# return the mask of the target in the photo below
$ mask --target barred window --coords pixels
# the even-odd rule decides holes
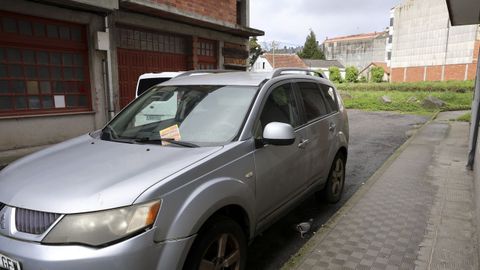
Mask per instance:
[[[79,25],[3,12],[0,15],[0,41],[9,40],[8,44],[4,41],[0,47],[0,116],[5,115],[38,114],[63,112],[68,111],[85,111],[91,109],[89,76],[88,72],[87,49],[84,26]]]
[[[121,28],[117,28],[117,33],[116,35],[117,43],[120,48],[131,49],[146,51],[151,51],[168,53],[181,54],[187,54],[186,42],[185,37],[171,34],[155,32],[153,31],[142,30],[124,27],[119,27]]]
[[[201,39],[199,37],[197,47],[198,64],[198,68],[201,69],[216,69],[217,67],[217,41],[213,40]]]

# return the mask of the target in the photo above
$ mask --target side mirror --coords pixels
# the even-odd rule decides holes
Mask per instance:
[[[289,124],[277,122],[268,123],[264,129],[263,136],[263,141],[265,144],[280,145],[292,145],[295,141],[295,135],[293,127]]]

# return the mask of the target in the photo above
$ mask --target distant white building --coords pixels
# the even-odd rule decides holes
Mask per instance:
[[[264,55],[260,55],[262,56],[259,56],[253,65],[251,69],[251,71],[271,71],[273,70],[273,66],[272,66]]]
[[[386,45],[385,62],[387,66],[390,66],[390,63],[392,55],[392,47],[394,31],[394,20],[395,8],[392,8],[390,11],[390,21],[388,29],[387,27],[388,35],[386,39]]]
[[[353,66],[361,70],[371,63],[374,62],[382,62],[385,60],[386,48],[388,34],[387,30],[382,32],[377,32],[344,36],[327,39],[323,42],[322,47],[327,60],[337,60],[346,67]]]
[[[401,82],[459,80],[470,80],[475,78],[477,57],[480,45],[480,33],[478,25],[456,26],[451,26],[447,6],[445,0],[406,0],[391,11],[391,26],[388,33],[392,35],[391,52],[391,59],[387,58],[391,71],[391,82]],[[389,45],[387,45],[387,56],[389,53]]]
[[[297,54],[276,54],[266,53],[260,56],[259,56],[253,65],[251,70],[256,72],[261,71],[271,71],[275,68],[288,67],[307,68],[307,66]]]

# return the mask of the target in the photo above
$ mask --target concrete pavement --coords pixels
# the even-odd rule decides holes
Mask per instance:
[[[451,112],[440,113],[436,120],[430,122],[421,129],[386,162],[384,166],[359,190],[331,220],[321,228],[307,244],[284,268],[292,269],[478,269],[479,264],[474,219],[473,174],[466,169],[469,123],[452,122],[447,120],[456,118]]]

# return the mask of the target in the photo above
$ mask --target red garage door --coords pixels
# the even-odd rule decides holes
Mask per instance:
[[[147,30],[130,29],[125,27],[118,28],[117,41],[118,46],[117,50],[119,79],[120,105],[122,108],[135,98],[135,89],[138,78],[141,74],[151,72],[176,71],[188,70],[187,38],[180,36],[155,32]]]

